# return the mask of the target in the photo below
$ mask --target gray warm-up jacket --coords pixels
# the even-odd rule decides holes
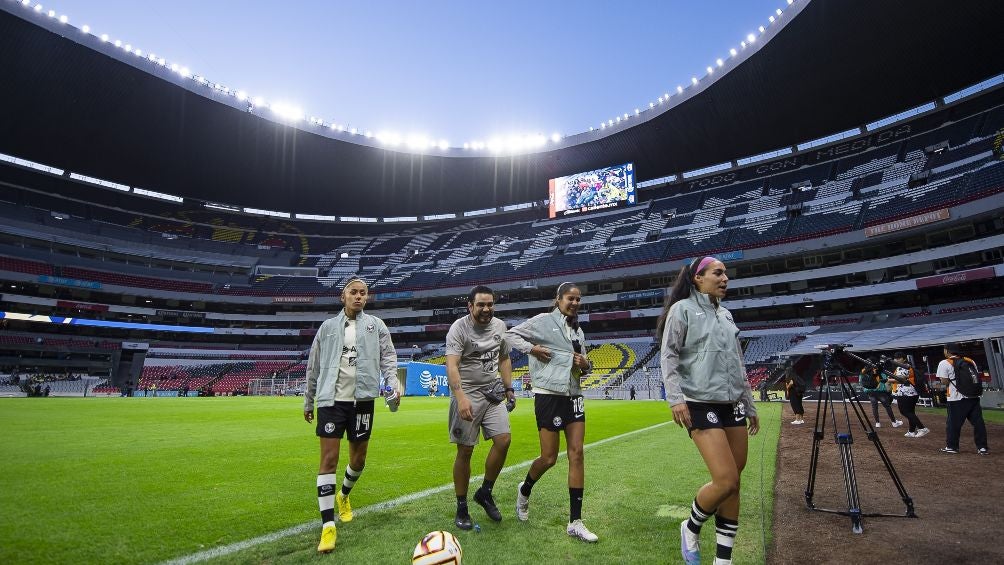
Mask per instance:
[[[715,306],[707,295],[694,290],[689,297],[673,304],[666,319],[661,347],[660,362],[668,402],[670,406],[690,400],[699,402],[730,403],[743,401],[748,416],[756,416],[750,384],[747,379],[739,338],[739,331],[729,311],[721,305]]]
[[[356,316],[356,348],[357,352],[355,400],[370,400],[380,396],[381,376],[386,385],[392,386],[395,391],[402,392],[397,375],[397,355],[389,331],[384,322],[377,317],[361,312]],[[307,382],[304,405],[305,411],[313,410],[316,396],[316,407],[332,406],[334,402],[335,386],[338,375],[342,351],[346,318],[344,310],[336,316],[325,321],[318,330],[311,347],[306,370]]]
[[[508,330],[505,337],[511,347],[527,355],[536,344],[548,349],[551,353],[551,361],[543,362],[529,354],[529,369],[532,386],[572,396],[581,395],[580,377],[588,372],[573,366],[574,348],[565,331],[566,319],[556,307],[552,312],[539,314]],[[586,344],[584,334],[581,328],[577,328],[575,332],[580,343],[582,354],[586,353]]]

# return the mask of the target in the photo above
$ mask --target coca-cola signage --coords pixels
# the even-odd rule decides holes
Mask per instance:
[[[916,281],[917,288],[926,288],[958,284],[977,280],[995,278],[995,270],[992,266],[970,270],[922,278]]]

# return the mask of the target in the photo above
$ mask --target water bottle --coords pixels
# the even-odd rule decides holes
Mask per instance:
[[[400,399],[398,395],[395,391],[392,386],[389,385],[384,388],[384,396],[385,402],[387,406],[391,412],[396,412],[399,407],[399,403]]]

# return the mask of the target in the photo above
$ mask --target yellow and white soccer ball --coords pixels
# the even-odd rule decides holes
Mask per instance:
[[[412,561],[413,565],[461,565],[462,559],[462,549],[459,542],[454,535],[446,531],[434,531],[425,535],[415,548]]]

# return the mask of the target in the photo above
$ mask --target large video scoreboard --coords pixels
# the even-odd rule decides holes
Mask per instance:
[[[633,204],[637,201],[634,181],[633,162],[551,179],[549,183],[549,217],[552,218],[601,209]]]

